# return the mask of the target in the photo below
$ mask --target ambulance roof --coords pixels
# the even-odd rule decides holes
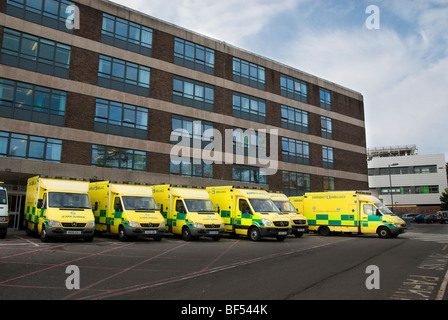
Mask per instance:
[[[111,184],[110,187],[112,192],[118,194],[125,196],[143,196],[152,197],[152,188],[149,186],[132,185],[116,184]]]
[[[273,201],[289,201],[289,199],[285,194],[281,193],[269,193],[270,196]]]
[[[172,192],[173,196],[175,196],[180,197],[186,199],[209,199],[209,197],[208,192],[204,189],[186,188],[172,187]]]
[[[40,181],[41,186],[49,191],[73,192],[80,193],[88,193],[89,187],[89,182],[83,181],[63,180],[51,179],[41,178]]]

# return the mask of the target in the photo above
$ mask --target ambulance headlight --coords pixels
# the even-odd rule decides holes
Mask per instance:
[[[129,225],[132,227],[139,227],[139,223],[137,222],[129,221]]]
[[[88,221],[87,227],[94,227],[95,226],[95,222],[94,221],[90,221],[89,223]]]
[[[160,227],[165,227],[165,222],[161,222],[159,226]]]
[[[193,226],[196,228],[204,228],[204,225],[201,223],[193,223]]]
[[[50,226],[57,227],[61,227],[61,223],[59,221],[53,220],[49,220],[48,222]]]
[[[273,226],[272,222],[266,219],[262,219],[262,223],[266,226]]]
[[[393,223],[394,226],[398,228],[402,226],[401,225],[400,223]]]

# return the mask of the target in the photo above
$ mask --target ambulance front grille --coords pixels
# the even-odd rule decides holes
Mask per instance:
[[[147,223],[142,223],[140,224],[142,228],[155,228],[159,227],[159,224]]]
[[[274,221],[274,225],[277,227],[285,227],[289,225],[289,222],[285,221]]]
[[[205,224],[204,227],[208,229],[216,229],[220,228],[220,225],[218,224]]]

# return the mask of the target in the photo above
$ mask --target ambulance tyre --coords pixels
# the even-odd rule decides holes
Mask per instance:
[[[275,238],[279,241],[284,241],[286,238],[286,236],[278,236]]]
[[[182,230],[182,239],[185,241],[190,241],[194,238],[193,237],[190,230],[187,226],[184,226]]]
[[[261,238],[261,234],[258,228],[256,227],[251,227],[248,232],[248,237],[249,235],[250,240],[255,241],[259,241]]]
[[[45,227],[46,226],[42,226],[42,231],[41,229],[40,237],[42,242],[47,242],[51,239],[50,238],[47,233]]]
[[[379,229],[378,227],[377,233],[380,238],[389,238],[391,237],[391,233],[389,229],[386,227],[380,227]]]
[[[318,229],[318,233],[322,236],[329,236],[331,232],[330,233],[330,229],[326,226],[322,226]]]
[[[125,242],[129,240],[129,238],[126,233],[125,230],[125,229],[121,224],[120,228],[119,226],[118,237],[121,242]]]

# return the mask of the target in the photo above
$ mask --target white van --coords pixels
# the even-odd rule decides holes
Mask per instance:
[[[4,239],[6,237],[7,233],[8,225],[9,221],[8,204],[8,199],[7,192],[6,188],[0,185],[0,239]]]

